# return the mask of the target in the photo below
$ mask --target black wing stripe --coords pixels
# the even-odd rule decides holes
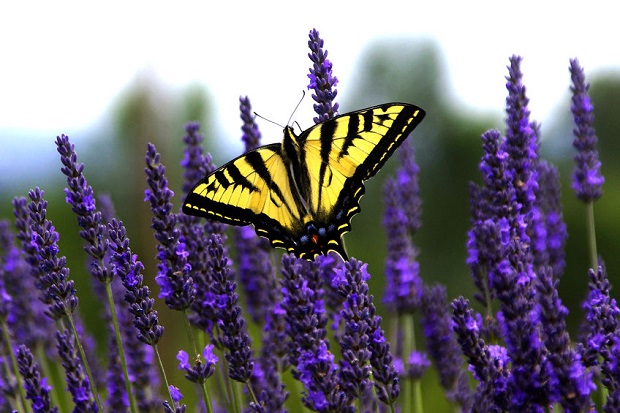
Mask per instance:
[[[331,152],[333,142],[333,138],[336,130],[337,123],[333,121],[329,122],[326,122],[322,124],[320,132],[320,149],[321,165],[319,171],[318,200],[317,204],[322,206],[322,191],[324,184],[326,170],[330,162],[329,156]]]
[[[235,183],[245,188],[250,190],[250,192],[258,191],[258,188],[248,181],[246,177],[242,175],[238,168],[235,164],[231,164],[228,168],[228,173]]]
[[[352,115],[348,120],[347,136],[346,136],[339,153],[337,158],[341,158],[344,156],[348,155],[348,151],[349,147],[353,145],[354,140],[359,137],[358,134],[359,122],[360,120],[358,115]]]
[[[275,205],[284,205],[292,216],[296,216],[295,212],[292,210],[290,205],[285,200],[282,190],[279,186],[273,179],[271,174],[268,169],[262,156],[257,152],[248,152],[245,158],[246,161],[265,182],[270,191],[270,197]],[[273,197],[277,197],[277,200]]]
[[[363,118],[363,126],[362,131],[367,132],[371,131],[373,127],[374,115],[374,111],[372,110],[368,110],[362,114]]]

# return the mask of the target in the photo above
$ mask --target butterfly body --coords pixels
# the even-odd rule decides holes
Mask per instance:
[[[364,192],[363,182],[375,174],[407,136],[421,122],[425,111],[411,104],[390,103],[342,115],[318,124],[296,135],[291,127],[286,126],[282,143],[263,146],[240,156],[208,175],[191,190],[183,205],[183,212],[190,215],[202,216],[234,225],[254,225],[257,234],[270,240],[272,246],[286,249],[301,258],[312,259],[317,255],[334,251],[346,259],[340,236],[351,229],[350,221],[360,210],[359,201]]]

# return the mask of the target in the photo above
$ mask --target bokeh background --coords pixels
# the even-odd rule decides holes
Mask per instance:
[[[412,136],[420,168],[420,183],[423,202],[423,227],[415,237],[423,280],[447,284],[450,299],[462,294],[472,298],[473,286],[465,262],[465,240],[469,222],[468,181],[479,181],[480,134],[491,127],[504,131],[505,80],[508,57],[521,54],[532,119],[541,123],[542,155],[560,168],[563,187],[564,216],[568,224],[567,266],[559,291],[570,311],[569,326],[575,334],[582,316],[580,304],[587,290],[587,262],[584,209],[570,189],[572,163],[569,58],[578,57],[590,82],[605,184],[603,197],[595,206],[599,254],[605,259],[612,284],[620,284],[620,221],[617,217],[620,197],[620,52],[620,29],[612,2],[515,2],[481,1],[455,2],[228,2],[107,2],[98,4],[59,2],[0,5],[0,217],[12,220],[11,199],[38,185],[46,191],[50,216],[59,231],[61,253],[66,255],[80,295],[80,309],[87,326],[96,326],[103,303],[94,302],[75,218],[64,201],[64,179],[53,139],[61,133],[68,134],[86,168],[85,173],[96,194],[110,194],[132,240],[132,247],[146,265],[146,277],[153,286],[156,250],[150,226],[151,214],[143,200],[145,187],[144,158],[147,142],[153,142],[161,153],[172,188],[180,194],[183,124],[197,119],[218,166],[242,151],[238,97],[248,95],[257,114],[285,125],[308,84],[308,33],[313,27],[320,31],[338,80],[338,100],[341,113],[388,101],[410,102],[425,108],[428,116]],[[345,237],[349,254],[369,263],[372,294],[381,297],[386,238],[382,228],[382,184],[396,166],[393,160],[368,185],[361,212],[353,221],[353,231]],[[175,331],[175,316],[157,302],[166,330],[162,345],[169,350],[168,371],[177,370],[174,355],[183,344],[184,333]],[[304,129],[312,125],[312,100],[308,93],[292,117]],[[259,119],[264,144],[280,141],[281,127]],[[101,338],[101,329],[92,328],[92,333]]]

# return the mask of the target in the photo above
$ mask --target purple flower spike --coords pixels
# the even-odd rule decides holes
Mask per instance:
[[[188,122],[185,127],[186,134],[183,139],[185,146],[184,157],[180,164],[184,170],[183,194],[187,194],[193,187],[193,186],[207,174],[215,170],[210,154],[203,154],[202,143],[204,138],[200,133],[200,126],[198,122]]]
[[[86,242],[84,249],[93,259],[89,267],[92,275],[100,281],[105,283],[111,279],[112,275],[108,268],[103,263],[107,248],[106,228],[102,218],[101,212],[97,211],[93,188],[87,182],[83,174],[84,164],[77,162],[77,155],[74,149],[74,145],[69,142],[69,138],[65,135],[60,135],[56,141],[57,149],[60,155],[63,166],[60,170],[66,175],[68,186],[65,190],[66,196],[66,202],[72,206],[72,211],[76,214],[78,223],[81,228],[80,235]]]
[[[57,244],[59,236],[51,222],[46,217],[47,202],[43,198],[44,192],[37,188],[29,192],[30,202],[28,206],[31,223],[31,241],[26,247],[26,252],[30,256],[29,263],[37,263],[32,272],[37,276],[36,287],[41,291],[40,300],[48,306],[44,313],[55,320],[59,319],[73,313],[78,304],[78,300],[73,281],[69,279],[69,270],[66,266],[66,258],[62,256],[58,257],[59,249]]]
[[[171,407],[168,401],[163,401],[164,411],[166,413],[185,413],[186,409],[186,405],[182,404],[177,406],[178,402],[183,398],[183,396],[179,389],[175,386],[171,385],[169,387],[169,392],[172,398],[172,402],[175,407]]]
[[[317,29],[310,30],[308,45],[311,51],[308,55],[312,61],[313,65],[308,76],[310,80],[308,88],[314,91],[312,98],[317,102],[313,107],[318,116],[312,119],[317,124],[337,116],[339,105],[334,100],[337,94],[335,87],[339,80],[332,74],[332,64],[327,58],[328,52],[323,49],[323,40],[320,38]]]
[[[592,372],[588,372],[581,360],[580,355],[571,349],[569,336],[566,327],[565,318],[569,312],[560,300],[557,289],[558,281],[549,267],[542,267],[538,273],[537,296],[539,303],[539,315],[541,323],[544,343],[549,353],[546,357],[550,364],[550,374],[551,379],[550,396],[552,402],[560,402],[565,412],[583,412],[588,410],[591,405],[590,394],[595,388],[592,378]]]
[[[39,345],[47,349],[54,348],[50,341],[53,337],[53,324],[39,322],[44,316],[45,307],[41,301],[31,299],[37,295],[37,290],[35,286],[35,277],[29,276],[31,272],[31,265],[24,260],[29,258],[28,255],[24,256],[16,244],[14,235],[11,231],[7,221],[0,221],[0,278],[4,284],[4,288],[10,299],[3,295],[3,300],[9,312],[7,321],[17,343],[25,343],[29,348],[34,348]],[[16,236],[17,240],[25,239],[29,244],[31,236],[21,230],[25,229],[30,232],[29,216],[25,198],[18,198],[13,201],[16,215],[15,226],[19,230]]]
[[[575,138],[572,144],[577,151],[575,158],[575,168],[573,174],[573,182],[572,187],[575,191],[578,198],[585,202],[593,202],[602,196],[602,186],[604,179],[600,171],[601,165],[596,147],[598,140],[593,125],[594,118],[592,105],[588,92],[589,86],[586,82],[584,71],[577,59],[570,59],[570,69],[572,84],[571,91],[573,95],[571,109],[575,125],[573,131]]]
[[[160,155],[153,144],[149,144],[147,148],[146,165],[147,182],[150,188],[145,191],[145,200],[149,201],[154,216],[152,226],[155,231],[155,237],[158,242],[158,274],[155,278],[161,289],[160,296],[171,309],[181,311],[188,309],[194,300],[196,293],[192,279],[188,274],[190,267],[187,261],[187,252],[184,243],[179,242],[180,232],[175,226],[177,221],[176,215],[172,211],[172,205],[171,200],[174,194],[168,187],[168,182],[164,175],[165,169],[160,160]]]
[[[620,312],[617,302],[610,294],[611,286],[604,266],[599,266],[598,271],[589,270],[590,281],[589,285],[590,291],[586,300],[583,305],[586,314],[585,318],[586,322],[584,326],[586,331],[582,352],[586,366],[592,366],[598,364],[599,356],[603,355],[603,359],[609,360],[612,356],[609,352],[611,346],[614,338],[618,336]],[[606,384],[604,380],[602,384]]]
[[[560,185],[558,169],[541,159],[538,166],[538,172],[540,180],[536,203],[541,218],[535,221],[533,244],[535,264],[538,268],[548,265],[552,268],[554,277],[559,278],[563,273],[565,265],[565,254],[564,249],[568,235],[562,212],[560,197]]]
[[[260,354],[259,363],[255,363],[255,372],[252,379],[259,379],[260,383],[252,386],[259,389],[258,399],[262,406],[255,406],[258,412],[262,407],[266,412],[281,413],[285,413],[286,409],[284,405],[289,395],[281,381],[281,372],[285,371],[290,367],[287,356],[287,340],[285,328],[285,311],[281,308],[280,300],[276,300],[265,313],[265,320],[263,330],[261,353]],[[258,370],[262,371],[260,377],[255,373]]]
[[[229,259],[223,246],[221,235],[213,234],[209,237],[208,250],[209,260],[207,264],[207,270],[209,277],[213,282],[213,292],[215,296],[215,308],[217,320],[217,326],[221,332],[220,342],[226,350],[225,357],[228,363],[230,378],[246,384],[252,375],[253,367],[251,339],[246,329],[246,323],[241,313],[241,309],[238,303],[238,296],[233,274],[229,266]]]
[[[135,317],[133,322],[138,332],[137,337],[139,341],[149,345],[156,345],[163,334],[164,328],[159,324],[157,312],[154,308],[154,300],[149,297],[150,292],[148,286],[143,284],[143,277],[141,273],[144,268],[143,264],[137,259],[137,255],[132,253],[123,223],[114,219],[108,226],[108,234],[110,241],[110,248],[113,253],[111,259],[113,266],[113,271],[120,279],[125,289],[125,300],[129,305],[129,311]]]
[[[32,409],[36,413],[57,413],[59,408],[51,406],[50,392],[51,387],[47,385],[47,378],[41,378],[39,370],[39,365],[35,363],[34,358],[31,352],[25,345],[20,345],[17,351],[17,359],[19,371],[24,380],[26,394],[26,398],[30,400]]]
[[[63,332],[57,332],[57,349],[65,370],[66,380],[68,386],[68,390],[71,394],[75,405],[74,412],[96,412],[97,408],[88,379],[84,374],[82,363],[75,346],[73,334],[68,329]]]
[[[261,139],[261,133],[255,121],[255,117],[252,111],[251,103],[249,97],[239,97],[240,107],[240,115],[243,123],[242,130],[243,132],[242,139],[245,145],[245,153],[259,147]]]
[[[380,319],[376,314],[376,309],[368,290],[366,265],[352,258],[341,267],[337,268],[335,278],[345,280],[338,283],[337,291],[344,301],[340,315],[344,323],[344,332],[339,338],[343,360],[341,362],[341,377],[342,385],[351,399],[357,398],[371,389],[372,383],[370,379],[371,369],[369,362],[372,355],[370,348],[371,335],[380,325]]]
[[[527,214],[533,207],[535,200],[535,193],[537,189],[537,172],[535,166],[538,160],[538,148],[536,128],[530,121],[528,105],[529,100],[526,96],[526,89],[522,82],[522,73],[520,67],[522,58],[517,55],[510,58],[509,74],[507,81],[508,96],[506,101],[507,123],[505,150],[509,156],[510,169],[513,171],[517,200],[522,206],[522,213]]]
[[[461,297],[453,301],[452,305],[454,329],[463,354],[465,355],[475,378],[479,383],[474,396],[473,404],[479,412],[506,411],[509,400],[509,396],[507,383],[508,377],[507,362],[497,347],[493,349],[485,344],[480,335],[482,326],[479,318],[474,316],[473,311],[469,306],[469,301]]]
[[[379,400],[390,405],[398,398],[400,391],[399,378],[394,359],[390,350],[390,345],[385,338],[381,325],[381,318],[376,313],[376,309],[369,294],[367,281],[370,277],[366,264],[353,258],[340,267],[335,269],[332,285],[343,299],[343,309],[340,314],[345,326],[345,330],[340,340],[343,354],[343,360],[341,378],[344,388],[350,393],[351,397],[363,397],[368,390],[368,385],[366,381],[367,370],[364,366],[363,360],[369,360],[372,371],[372,378]]]
[[[409,220],[402,207],[399,185],[395,179],[389,179],[384,188],[386,208],[383,221],[387,233],[388,245],[388,256],[386,260],[386,270],[385,274],[387,282],[383,300],[384,304],[394,313],[402,314],[415,312],[419,308],[422,295],[422,281],[419,275],[419,264],[417,260],[417,250],[412,243],[408,229]]]
[[[319,412],[328,411],[348,412],[354,411],[347,394],[343,391],[341,382],[333,356],[329,350],[329,343],[326,338],[326,327],[327,319],[322,298],[322,292],[318,287],[318,262],[309,263],[304,260],[299,260],[291,254],[285,254],[282,258],[282,292],[283,298],[282,307],[286,312],[286,331],[291,339],[290,343],[289,358],[290,362],[296,369],[293,373],[294,377],[303,383],[307,392],[302,399],[303,403],[309,408]]]
[[[407,219],[407,228],[410,235],[415,234],[421,227],[422,201],[421,201],[419,185],[418,181],[419,167],[416,162],[414,149],[410,140],[406,140],[401,146],[399,150],[401,167],[397,170],[395,178],[398,184],[398,190],[401,201],[400,205],[404,212]]]
[[[426,289],[421,306],[421,321],[426,339],[428,351],[437,368],[441,384],[446,391],[448,399],[457,403],[461,406],[464,411],[469,411],[472,404],[472,397],[467,385],[467,377],[464,371],[458,343],[452,327],[452,321],[446,295],[445,286],[437,285],[431,288]]]

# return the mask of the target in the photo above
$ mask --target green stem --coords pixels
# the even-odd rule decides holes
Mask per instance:
[[[130,405],[130,411],[133,413],[137,413],[136,403],[129,377],[127,366],[119,325],[110,281],[105,283],[108,304],[114,328],[117,349],[124,377],[126,391]]]
[[[207,413],[213,413],[212,405],[209,392],[205,382],[201,383],[201,389],[203,397],[204,398],[207,411]]]
[[[249,381],[245,383],[246,384],[248,391],[253,402],[259,405],[259,403],[254,391]]]
[[[174,407],[174,402],[171,395],[169,383],[167,377],[160,354],[159,355],[157,344],[153,344],[152,346],[154,354],[155,355],[162,379],[163,379],[166,390],[170,402]]]
[[[231,399],[233,407],[233,411],[236,412],[241,412],[240,405],[241,407],[240,396],[238,386],[236,381],[232,380],[229,380],[231,387],[232,396]]]
[[[422,413],[423,411],[422,395],[421,380],[409,378],[406,393],[408,405],[410,407],[409,411],[416,413]],[[407,314],[403,316],[404,343],[405,345],[403,349],[403,357],[416,350],[416,341],[414,323],[413,314]]]
[[[24,385],[19,369],[16,357],[15,356],[15,352],[12,345],[12,341],[10,335],[6,322],[2,322],[2,330],[3,342],[4,342],[11,361],[11,365],[13,370],[13,374],[17,381],[17,385],[19,393],[21,404],[25,407],[27,412],[32,412],[31,406],[26,402],[26,395]]]
[[[98,411],[103,412],[100,398],[98,390],[91,371],[90,366],[86,357],[85,352],[80,339],[71,313],[69,313],[66,317],[70,325],[71,330],[73,333],[75,341],[87,375],[89,381],[91,385],[91,390],[98,408]]]
[[[188,335],[188,339],[192,348],[192,350],[195,356],[199,354],[197,344],[194,335],[193,331],[193,327],[191,325],[189,317],[189,311],[190,310],[187,309],[183,310],[184,317],[186,330]]]
[[[586,227],[588,244],[590,264],[591,268],[596,272],[598,268],[598,259],[596,241],[595,227],[594,212],[594,203],[595,202],[591,201],[586,204]]]

